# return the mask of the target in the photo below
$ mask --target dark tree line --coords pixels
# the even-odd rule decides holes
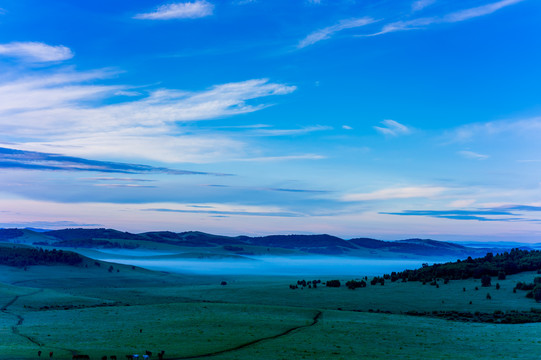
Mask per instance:
[[[22,230],[14,228],[10,228],[8,229],[0,229],[0,240],[5,241],[3,240],[8,240],[19,237],[24,235],[24,233]]]
[[[92,248],[98,247],[107,248],[135,249],[139,247],[139,244],[121,243],[115,242],[107,240],[95,239],[70,239],[57,242],[53,245],[61,247],[69,247]],[[42,245],[38,243],[34,244]]]
[[[311,288],[309,289],[314,288],[314,289],[318,287],[318,284],[320,284],[323,282],[320,280],[311,280],[307,281],[303,279],[304,280],[298,280],[296,284],[291,284],[289,285],[290,289],[298,289],[300,286],[302,290],[303,289],[306,287]]]
[[[510,275],[526,271],[533,271],[541,269],[541,251],[537,250],[529,250],[513,249],[510,251],[495,255],[489,253],[484,257],[473,259],[469,256],[466,260],[433,265],[414,270],[406,270],[402,272],[394,273],[390,275],[391,282],[400,279],[404,281],[416,281],[429,282],[434,280],[432,279],[443,278],[453,280],[467,279],[473,277],[479,279],[485,276],[491,277],[496,275],[500,279],[504,279],[506,275]]]
[[[9,266],[22,267],[34,265],[51,265],[55,264],[76,265],[83,261],[83,257],[78,254],[72,252],[53,249],[54,250],[46,250],[33,248],[15,247],[0,247],[0,264]]]

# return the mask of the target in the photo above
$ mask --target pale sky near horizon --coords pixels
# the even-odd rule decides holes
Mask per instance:
[[[541,241],[541,2],[533,0],[411,0],[407,1],[315,0],[223,0],[163,1],[0,0],[0,227],[32,227],[52,229],[71,227],[108,227],[135,232],[158,230],[184,231],[196,230],[229,235],[325,233],[347,238],[368,236],[386,240],[418,237],[445,240]]]

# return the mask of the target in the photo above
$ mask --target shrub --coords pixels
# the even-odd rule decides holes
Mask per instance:
[[[541,285],[537,285],[533,290],[533,296],[536,302],[541,302]]]
[[[353,290],[357,288],[362,288],[367,286],[366,282],[365,281],[361,281],[351,280],[345,283],[348,288],[349,289]]]
[[[340,287],[341,285],[340,281],[338,280],[330,280],[326,282],[326,286],[329,287]]]

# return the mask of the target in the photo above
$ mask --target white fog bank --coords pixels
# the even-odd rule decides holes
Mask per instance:
[[[164,271],[173,273],[209,275],[294,275],[353,275],[357,276],[372,275],[379,275],[407,269],[416,269],[421,267],[423,263],[433,263],[424,259],[375,259],[327,257],[256,257],[246,260],[198,259],[157,259],[123,258],[118,257],[110,258],[105,255],[96,259],[146,268],[151,270]]]

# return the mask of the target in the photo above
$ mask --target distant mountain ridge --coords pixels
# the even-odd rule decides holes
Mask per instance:
[[[393,241],[386,241],[369,238],[356,238],[347,240],[334,236],[325,234],[309,235],[273,235],[256,237],[215,235],[197,231],[180,232],[162,231],[156,231],[137,234],[111,229],[100,228],[94,229],[71,228],[59,230],[41,231],[37,232],[30,229],[0,229],[0,241],[31,244],[36,245],[46,245],[70,248],[133,248],[149,249],[149,245],[154,243],[165,244],[181,248],[203,248],[207,251],[215,251],[232,252],[238,254],[257,251],[262,249],[284,249],[301,254],[335,255],[363,257],[370,256],[399,256],[404,255],[434,257],[448,257],[465,258],[469,256],[483,256],[488,252],[501,252],[502,248],[476,248],[448,242],[417,238]]]

